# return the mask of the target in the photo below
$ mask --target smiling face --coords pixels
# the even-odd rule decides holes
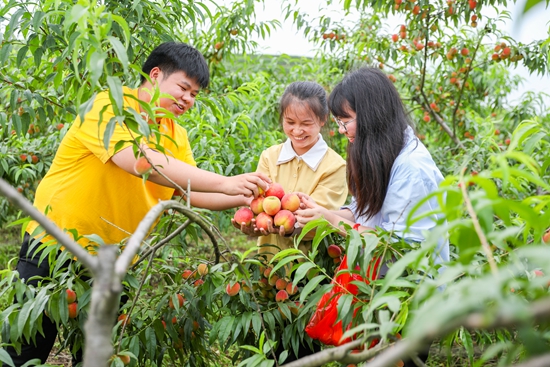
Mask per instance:
[[[318,140],[321,128],[324,124],[324,122],[318,119],[305,102],[294,102],[289,105],[284,112],[282,120],[283,129],[286,135],[291,141],[293,148],[298,155],[303,155],[313,147]]]
[[[350,108],[344,108],[347,115],[346,117],[336,117],[346,126],[344,127],[338,124],[338,129],[339,133],[345,135],[350,143],[354,142],[356,135],[356,128],[357,124],[356,119],[356,113]]]
[[[167,76],[157,66],[151,70],[149,75],[153,85],[147,81],[140,87],[140,99],[146,101],[150,101],[150,94],[146,91],[158,87],[161,94],[164,93],[172,96],[174,99],[163,97],[160,98],[157,105],[173,113],[176,117],[181,115],[190,109],[194,105],[195,99],[201,88],[196,81],[188,77],[185,72],[181,71],[174,72]]]

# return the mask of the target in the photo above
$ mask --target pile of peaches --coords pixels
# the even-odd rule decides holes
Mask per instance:
[[[300,197],[295,193],[285,193],[283,188],[279,183],[274,183],[264,192],[260,191],[260,195],[251,202],[250,207],[242,207],[235,212],[234,219],[236,224],[248,226],[252,223],[252,219],[255,219],[255,226],[259,229],[263,229],[269,232],[269,222],[273,226],[282,226],[287,234],[293,232],[296,219],[293,213],[300,208]]]

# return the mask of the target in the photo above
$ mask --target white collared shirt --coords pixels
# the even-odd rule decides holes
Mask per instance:
[[[349,205],[342,207],[342,209],[349,209],[355,215],[355,221],[363,226],[374,228],[380,227],[388,231],[392,231],[398,236],[407,240],[420,241],[425,240],[423,231],[430,231],[436,224],[434,220],[438,219],[434,215],[423,218],[412,224],[405,234],[407,218],[411,209],[421,200],[437,189],[443,177],[432,158],[430,153],[414,134],[412,128],[408,127],[405,133],[405,145],[393,164],[390,176],[390,180],[384,202],[380,211],[368,220],[365,216],[357,216],[357,204],[353,196]],[[415,211],[415,217],[423,213],[432,211],[438,208],[437,198],[432,198]],[[443,240],[440,245],[439,254],[444,262],[449,260],[448,244]]]
[[[290,139],[287,139],[284,143],[281,150],[277,161],[277,165],[283,164],[289,162],[295,158],[303,160],[313,171],[316,171],[321,161],[325,155],[328,149],[328,145],[324,140],[321,134],[319,134],[319,138],[315,145],[304,154],[300,156],[294,150]]]

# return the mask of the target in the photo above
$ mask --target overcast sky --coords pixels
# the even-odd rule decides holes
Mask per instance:
[[[282,22],[281,7],[279,1],[267,1],[264,7],[257,7],[257,18],[261,21],[273,19],[279,19],[282,23],[282,27],[272,32],[271,36],[265,40],[257,39],[263,52],[269,54],[285,54],[297,56],[313,56],[315,52],[312,45],[300,34],[296,32],[291,20]],[[527,13],[524,17],[520,19],[521,10],[526,0],[520,0],[509,5],[507,10],[511,13],[512,21],[508,21],[504,26],[504,30],[518,42],[529,43],[533,41],[548,38],[550,33],[550,8],[545,8],[544,1]],[[511,99],[516,99],[526,91],[545,92],[550,94],[550,76],[530,75],[524,67],[513,68],[511,73],[517,73],[526,79],[522,86],[511,95]],[[297,2],[301,9],[307,9],[307,13],[312,17],[316,17],[319,13],[319,0],[301,0]],[[332,4],[329,9],[332,18],[336,19],[344,17],[341,4]],[[404,21],[394,17],[385,28],[390,32]],[[550,97],[546,97],[546,104],[550,108]],[[347,15],[350,20],[354,19],[353,15]],[[490,16],[495,15],[489,13],[484,16]]]

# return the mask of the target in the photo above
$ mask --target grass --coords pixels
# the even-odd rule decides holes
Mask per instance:
[[[18,227],[8,227],[6,228],[0,228],[0,270],[6,269],[9,265],[12,269],[16,266],[16,261],[21,243],[20,230]]]

